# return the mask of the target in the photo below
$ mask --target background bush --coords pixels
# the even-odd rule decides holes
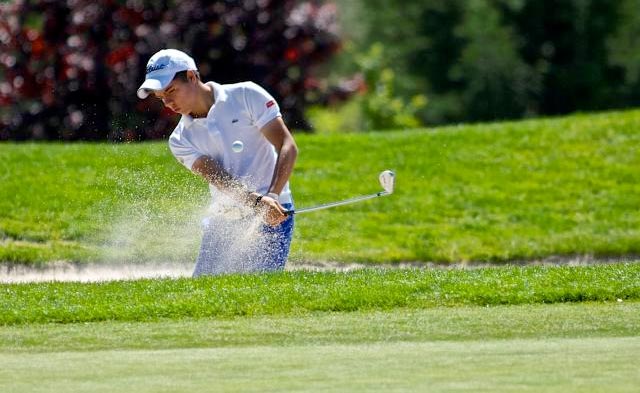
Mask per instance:
[[[139,101],[134,93],[144,77],[144,68],[149,57],[159,49],[170,47],[184,50],[194,56],[204,80],[214,80],[222,83],[252,80],[263,85],[276,96],[290,125],[299,129],[308,128],[303,115],[306,103],[320,100],[323,94],[314,78],[314,67],[331,56],[340,46],[335,6],[331,3],[285,0],[204,1],[82,0],[63,2],[37,0],[35,1],[0,3],[0,139],[86,139],[136,140],[164,137],[172,131],[176,116],[153,99]]]

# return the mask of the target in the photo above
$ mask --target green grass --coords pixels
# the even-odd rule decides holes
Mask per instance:
[[[474,341],[480,339],[520,339],[618,337],[638,336],[640,325],[640,302],[602,302],[546,304],[504,305],[484,307],[472,306],[440,307],[421,309],[403,308],[381,311],[374,310],[347,312],[314,312],[301,315],[266,315],[246,317],[211,318],[149,321],[143,322],[111,321],[64,324],[56,323],[0,326],[0,352],[11,353],[94,351],[114,349],[159,349],[256,346],[264,345],[277,346],[301,345],[362,344],[387,341],[418,342],[425,341]]]
[[[124,350],[82,353],[63,353],[0,355],[4,367],[0,374],[4,380],[0,384],[12,392],[102,392],[125,391],[149,392],[238,391],[246,392],[285,391],[312,392],[316,391],[355,392],[453,391],[604,392],[634,392],[640,382],[634,362],[640,349],[640,338],[608,338],[604,339],[558,340],[525,340],[425,343],[381,343],[358,345],[271,347],[267,346],[225,349]]]
[[[145,392],[244,391],[486,391],[614,392],[634,391],[640,382],[636,360],[639,349],[640,304],[623,302],[509,306],[436,308],[423,310],[399,309],[384,312],[316,313],[300,316],[271,316],[151,322],[108,322],[63,325],[53,324],[0,327],[0,391],[20,392],[133,391]]]
[[[377,191],[377,174],[386,167],[397,171],[397,192],[394,196],[298,217],[291,259],[376,262],[413,261],[435,261],[440,262],[529,260],[554,255],[628,256],[640,254],[640,213],[637,208],[640,194],[640,110],[516,122],[447,127],[434,129],[361,134],[323,135],[296,135],[301,152],[292,182],[298,208]],[[207,200],[207,187],[175,162],[164,142],[130,145],[82,144],[0,144],[0,260],[21,263],[44,263],[54,260],[86,261],[91,260],[192,260],[199,238],[198,216]]]
[[[234,275],[193,279],[123,281],[99,283],[74,283],[70,282],[13,284],[0,285],[0,325],[40,323],[73,323],[110,320],[131,321],[148,321],[168,319],[270,315],[301,315],[322,311],[390,310],[398,308],[419,309],[442,306],[524,304],[594,301],[640,300],[640,263],[580,267],[509,267],[466,270],[364,270],[347,273],[288,272],[254,275]]]
[[[0,179],[3,185],[0,189],[0,261],[41,263],[55,260],[84,261],[106,257],[105,250],[117,250],[128,236],[140,241],[142,247],[150,247],[159,242],[169,239],[170,234],[161,228],[178,229],[177,225],[185,223],[196,210],[193,206],[204,205],[206,187],[175,164],[165,144],[110,145],[104,144],[55,144],[5,144],[0,147]],[[129,259],[135,258],[133,248],[129,248]],[[172,255],[168,252],[165,260],[170,260]]]
[[[292,263],[309,260],[380,262],[415,261],[459,262],[472,261],[504,262],[567,255],[612,256],[630,262],[592,266],[510,266],[478,269],[364,270],[349,272],[285,272],[186,279],[74,283],[0,284],[0,392],[221,391],[636,391],[640,381],[635,360],[640,349],[640,266],[640,214],[637,209],[640,192],[640,110],[518,122],[364,134],[296,136],[302,152],[292,182],[298,207],[377,191],[377,172],[389,168],[398,173],[397,193],[392,197],[297,217]],[[0,262],[44,264],[53,261],[192,262],[199,239],[199,221],[207,201],[207,186],[176,164],[164,143],[124,145],[90,144],[0,144]]]

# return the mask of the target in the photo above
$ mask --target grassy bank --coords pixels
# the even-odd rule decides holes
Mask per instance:
[[[377,191],[377,172],[390,167],[398,174],[396,196],[298,217],[291,260],[323,260],[377,262],[416,260],[445,262],[532,259],[553,255],[576,255],[615,256],[640,254],[640,213],[637,208],[640,194],[640,133],[640,110],[518,122],[364,134],[326,135],[296,135],[301,152],[292,183],[298,208]],[[192,260],[199,238],[199,220],[207,199],[206,186],[176,163],[163,142],[133,145],[75,144],[0,144],[0,261],[39,263],[55,260],[85,261],[106,259],[133,262],[141,260]]]
[[[6,325],[53,322],[70,323],[111,320],[130,321],[144,321],[168,319],[271,315],[303,315],[311,312],[326,311],[388,310],[399,308],[420,309],[441,306],[524,304],[600,301],[619,301],[640,300],[640,263],[580,267],[510,267],[467,270],[364,270],[348,273],[332,273],[292,272],[257,275],[239,275],[171,280],[145,280],[99,283],[40,283],[0,285],[0,324]]]

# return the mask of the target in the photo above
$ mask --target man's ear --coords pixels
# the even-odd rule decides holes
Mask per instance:
[[[197,81],[197,78],[195,74],[192,70],[188,70],[187,73],[187,77],[189,81],[190,82],[194,83],[193,82]]]

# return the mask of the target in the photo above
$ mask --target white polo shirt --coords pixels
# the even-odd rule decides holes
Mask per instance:
[[[207,156],[220,162],[225,170],[250,190],[263,194],[267,193],[273,177],[277,156],[274,146],[265,138],[260,129],[274,119],[281,116],[278,104],[266,90],[252,82],[223,85],[208,81],[207,85],[213,87],[214,103],[205,118],[196,119],[184,114],[169,138],[170,150],[177,160],[190,170],[197,159],[202,156]],[[281,204],[292,202],[288,181],[278,198]],[[211,197],[226,199],[223,193],[210,184]],[[231,147],[235,141],[241,141],[243,145],[242,152],[234,152]]]

